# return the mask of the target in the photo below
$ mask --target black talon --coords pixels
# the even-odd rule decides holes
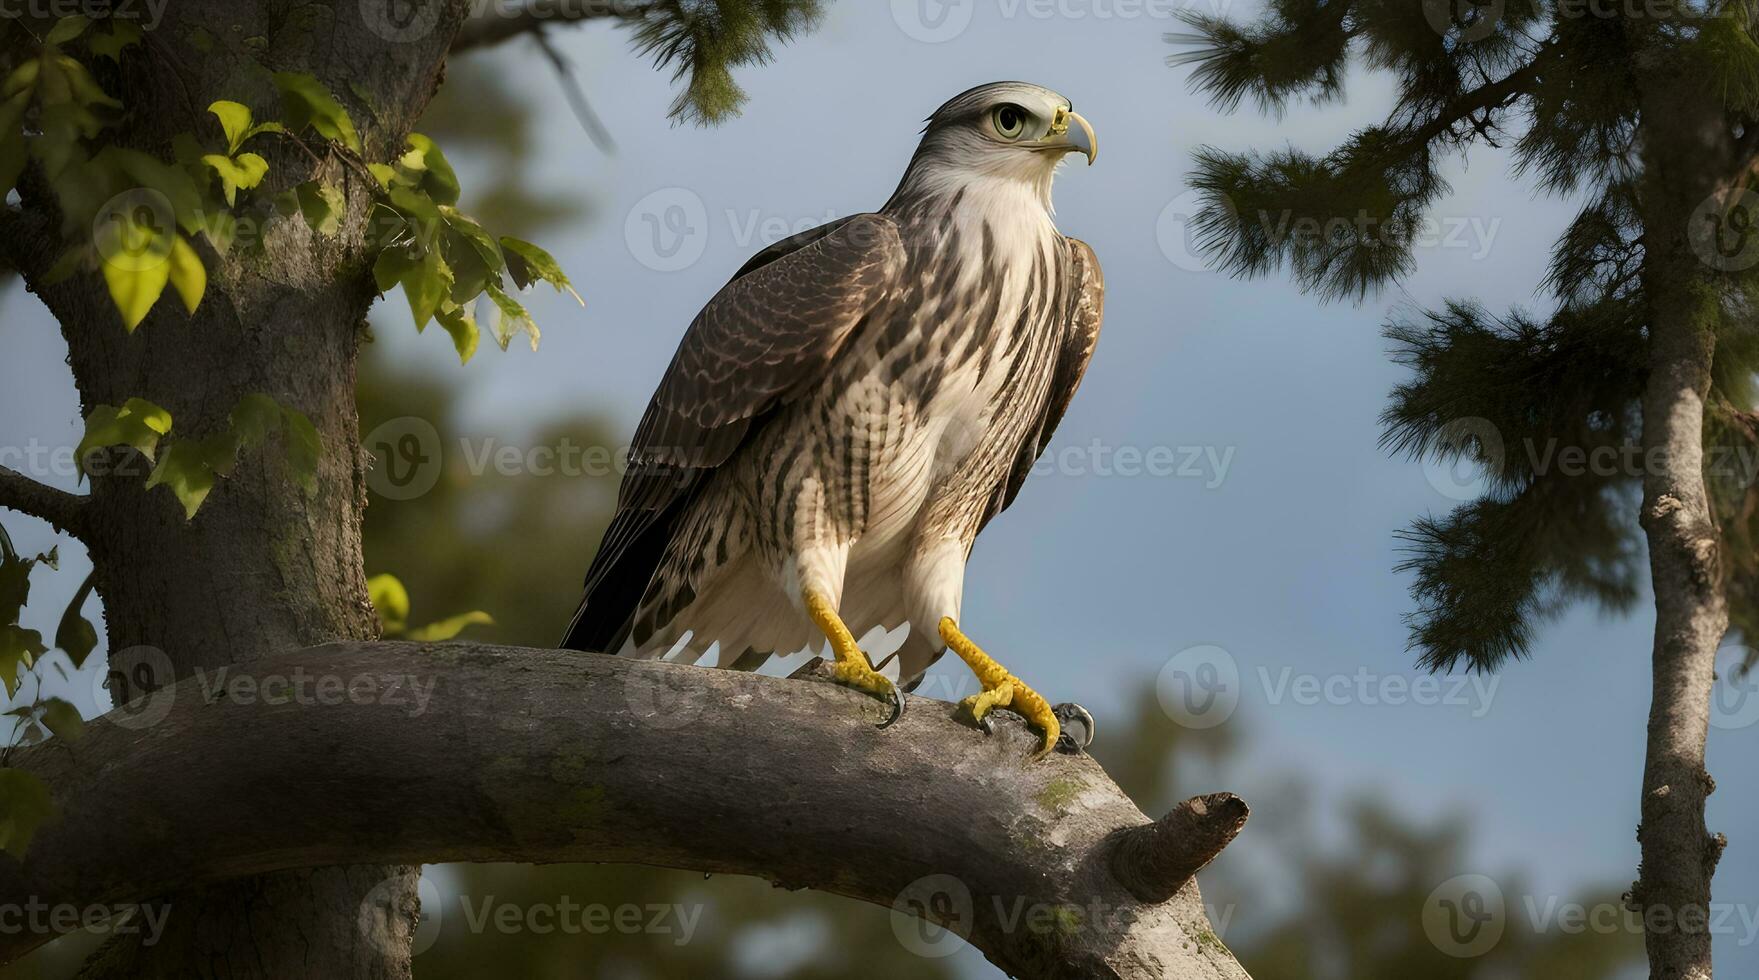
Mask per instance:
[[[977,727],[987,736],[994,735],[994,726],[988,714],[976,720]]]
[[[1093,741],[1096,734],[1096,726],[1092,715],[1081,705],[1071,702],[1054,705],[1052,711],[1059,721],[1062,731],[1055,746],[1057,750],[1066,754],[1081,754]]]
[[[890,696],[886,699],[891,710],[888,718],[876,726],[880,729],[884,729],[890,726],[900,719],[904,715],[906,695],[902,689],[894,685],[890,689]]]

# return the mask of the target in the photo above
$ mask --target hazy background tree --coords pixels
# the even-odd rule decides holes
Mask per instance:
[[[1546,316],[1493,316],[1466,300],[1389,327],[1394,356],[1415,370],[1385,413],[1386,444],[1407,455],[1478,464],[1489,489],[1444,517],[1419,519],[1407,533],[1415,603],[1411,644],[1426,667],[1492,670],[1531,651],[1535,627],[1574,600],[1628,609],[1638,595],[1639,544],[1646,544],[1655,605],[1654,688],[1639,834],[1644,859],[1629,901],[1662,914],[1647,942],[1654,977],[1710,976],[1709,883],[1726,838],[1706,832],[1703,801],[1714,786],[1703,765],[1716,653],[1731,619],[1740,626],[1756,615],[1751,538],[1753,474],[1730,462],[1753,447],[1752,191],[1748,190],[1759,128],[1759,56],[1752,3],[1604,4],[1275,0],[1255,24],[1195,14],[1174,58],[1224,111],[1250,97],[1262,111],[1281,112],[1292,100],[1341,101],[1352,60],[1396,78],[1397,100],[1384,122],[1360,130],[1330,153],[1199,151],[1192,181],[1206,199],[1196,227],[1218,267],[1242,276],[1285,272],[1323,299],[1360,299],[1412,271],[1414,241],[1432,232],[1431,209],[1447,188],[1441,163],[1473,146],[1514,145],[1518,171],[1546,192],[1589,202],[1557,243],[1548,279],[1554,307]],[[1697,909],[1698,927],[1675,925]]]

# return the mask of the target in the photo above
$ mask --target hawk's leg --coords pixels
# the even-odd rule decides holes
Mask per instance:
[[[1042,744],[1034,758],[1043,757],[1056,744],[1060,733],[1060,723],[1049,702],[1009,672],[968,638],[951,617],[943,617],[938,625],[941,639],[970,667],[982,686],[982,692],[964,699],[960,704],[986,732],[989,726],[986,717],[994,708],[1005,707],[1019,714],[1042,732]]]
[[[889,717],[877,727],[885,728],[900,718],[904,710],[904,694],[887,678],[875,670],[826,596],[809,587],[803,593],[803,603],[809,616],[829,640],[836,658],[830,672],[837,683],[865,692],[886,701],[890,708]]]

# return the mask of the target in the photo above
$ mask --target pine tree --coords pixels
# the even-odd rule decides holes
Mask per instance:
[[[1244,277],[1283,272],[1323,299],[1361,299],[1411,271],[1416,231],[1447,188],[1442,165],[1476,146],[1512,146],[1517,174],[1549,193],[1588,201],[1558,240],[1544,284],[1552,299],[1547,315],[1493,314],[1467,299],[1387,327],[1395,357],[1414,371],[1384,411],[1384,444],[1399,454],[1480,466],[1490,489],[1446,515],[1417,520],[1405,533],[1414,581],[1410,644],[1426,668],[1490,670],[1529,653],[1541,623],[1576,601],[1627,610],[1640,595],[1644,543],[1655,602],[1654,679],[1639,833],[1643,861],[1628,901],[1644,910],[1652,977],[1710,977],[1709,882],[1726,839],[1706,831],[1703,801],[1715,785],[1702,765],[1717,651],[1730,625],[1749,637],[1759,623],[1759,573],[1752,545],[1759,494],[1739,461],[1752,458],[1759,422],[1752,410],[1757,195],[1751,188],[1759,139],[1759,5],[1748,1],[1617,4],[1537,0],[1272,0],[1260,21],[1245,25],[1207,14],[1187,18],[1195,33],[1170,36],[1197,87],[1228,112],[1250,97],[1262,111],[1281,112],[1292,100],[1341,101],[1351,60],[1394,78],[1398,97],[1390,114],[1328,153],[1198,151],[1192,181],[1205,200],[1194,230],[1216,267]]]

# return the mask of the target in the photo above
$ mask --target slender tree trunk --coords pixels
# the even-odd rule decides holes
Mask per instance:
[[[167,298],[132,335],[124,332],[98,275],[89,273],[52,288],[37,285],[62,248],[50,201],[32,194],[6,237],[25,278],[62,324],[83,409],[142,396],[172,412],[175,436],[203,435],[226,426],[230,410],[245,394],[264,393],[310,417],[323,441],[316,492],[308,495],[288,476],[279,444],[246,454],[190,523],[169,491],[143,488],[143,469],[94,478],[86,529],[108,627],[113,693],[131,694],[297,645],[373,638],[377,628],[365,587],[360,534],[366,495],[354,403],[356,352],[374,290],[364,232],[372,194],[359,170],[281,140],[261,140],[272,168],[263,189],[272,194],[318,176],[345,192],[348,216],[338,238],[322,239],[297,220],[272,224],[260,251],[236,247],[223,256],[204,254],[210,277],[207,295],[194,318]],[[447,42],[462,15],[462,3],[446,2],[440,22],[421,36],[390,39],[368,27],[374,2],[337,4],[182,0],[124,61],[121,89],[131,117],[124,141],[168,160],[173,134],[218,138],[207,106],[218,98],[246,102],[265,120],[281,116],[270,72],[309,72],[325,83],[351,113],[372,160],[391,158],[438,84]],[[409,943],[418,915],[415,868],[391,865],[285,872],[164,896],[170,915],[165,936],[152,947],[118,936],[87,964],[86,975],[129,977],[409,977]]]
[[[1715,785],[1704,766],[1716,653],[1729,624],[1718,537],[1703,468],[1703,434],[1721,295],[1713,252],[1706,252],[1704,205],[1728,194],[1734,138],[1715,94],[1679,75],[1656,39],[1637,49],[1642,102],[1640,130],[1645,257],[1642,277],[1648,306],[1649,372],[1642,404],[1645,470],[1641,522],[1647,537],[1656,607],[1652,688],[1638,835],[1643,860],[1630,900],[1642,911],[1652,980],[1709,980],[1712,960],[1708,922],[1712,877],[1723,840],[1707,832],[1704,802]]]

